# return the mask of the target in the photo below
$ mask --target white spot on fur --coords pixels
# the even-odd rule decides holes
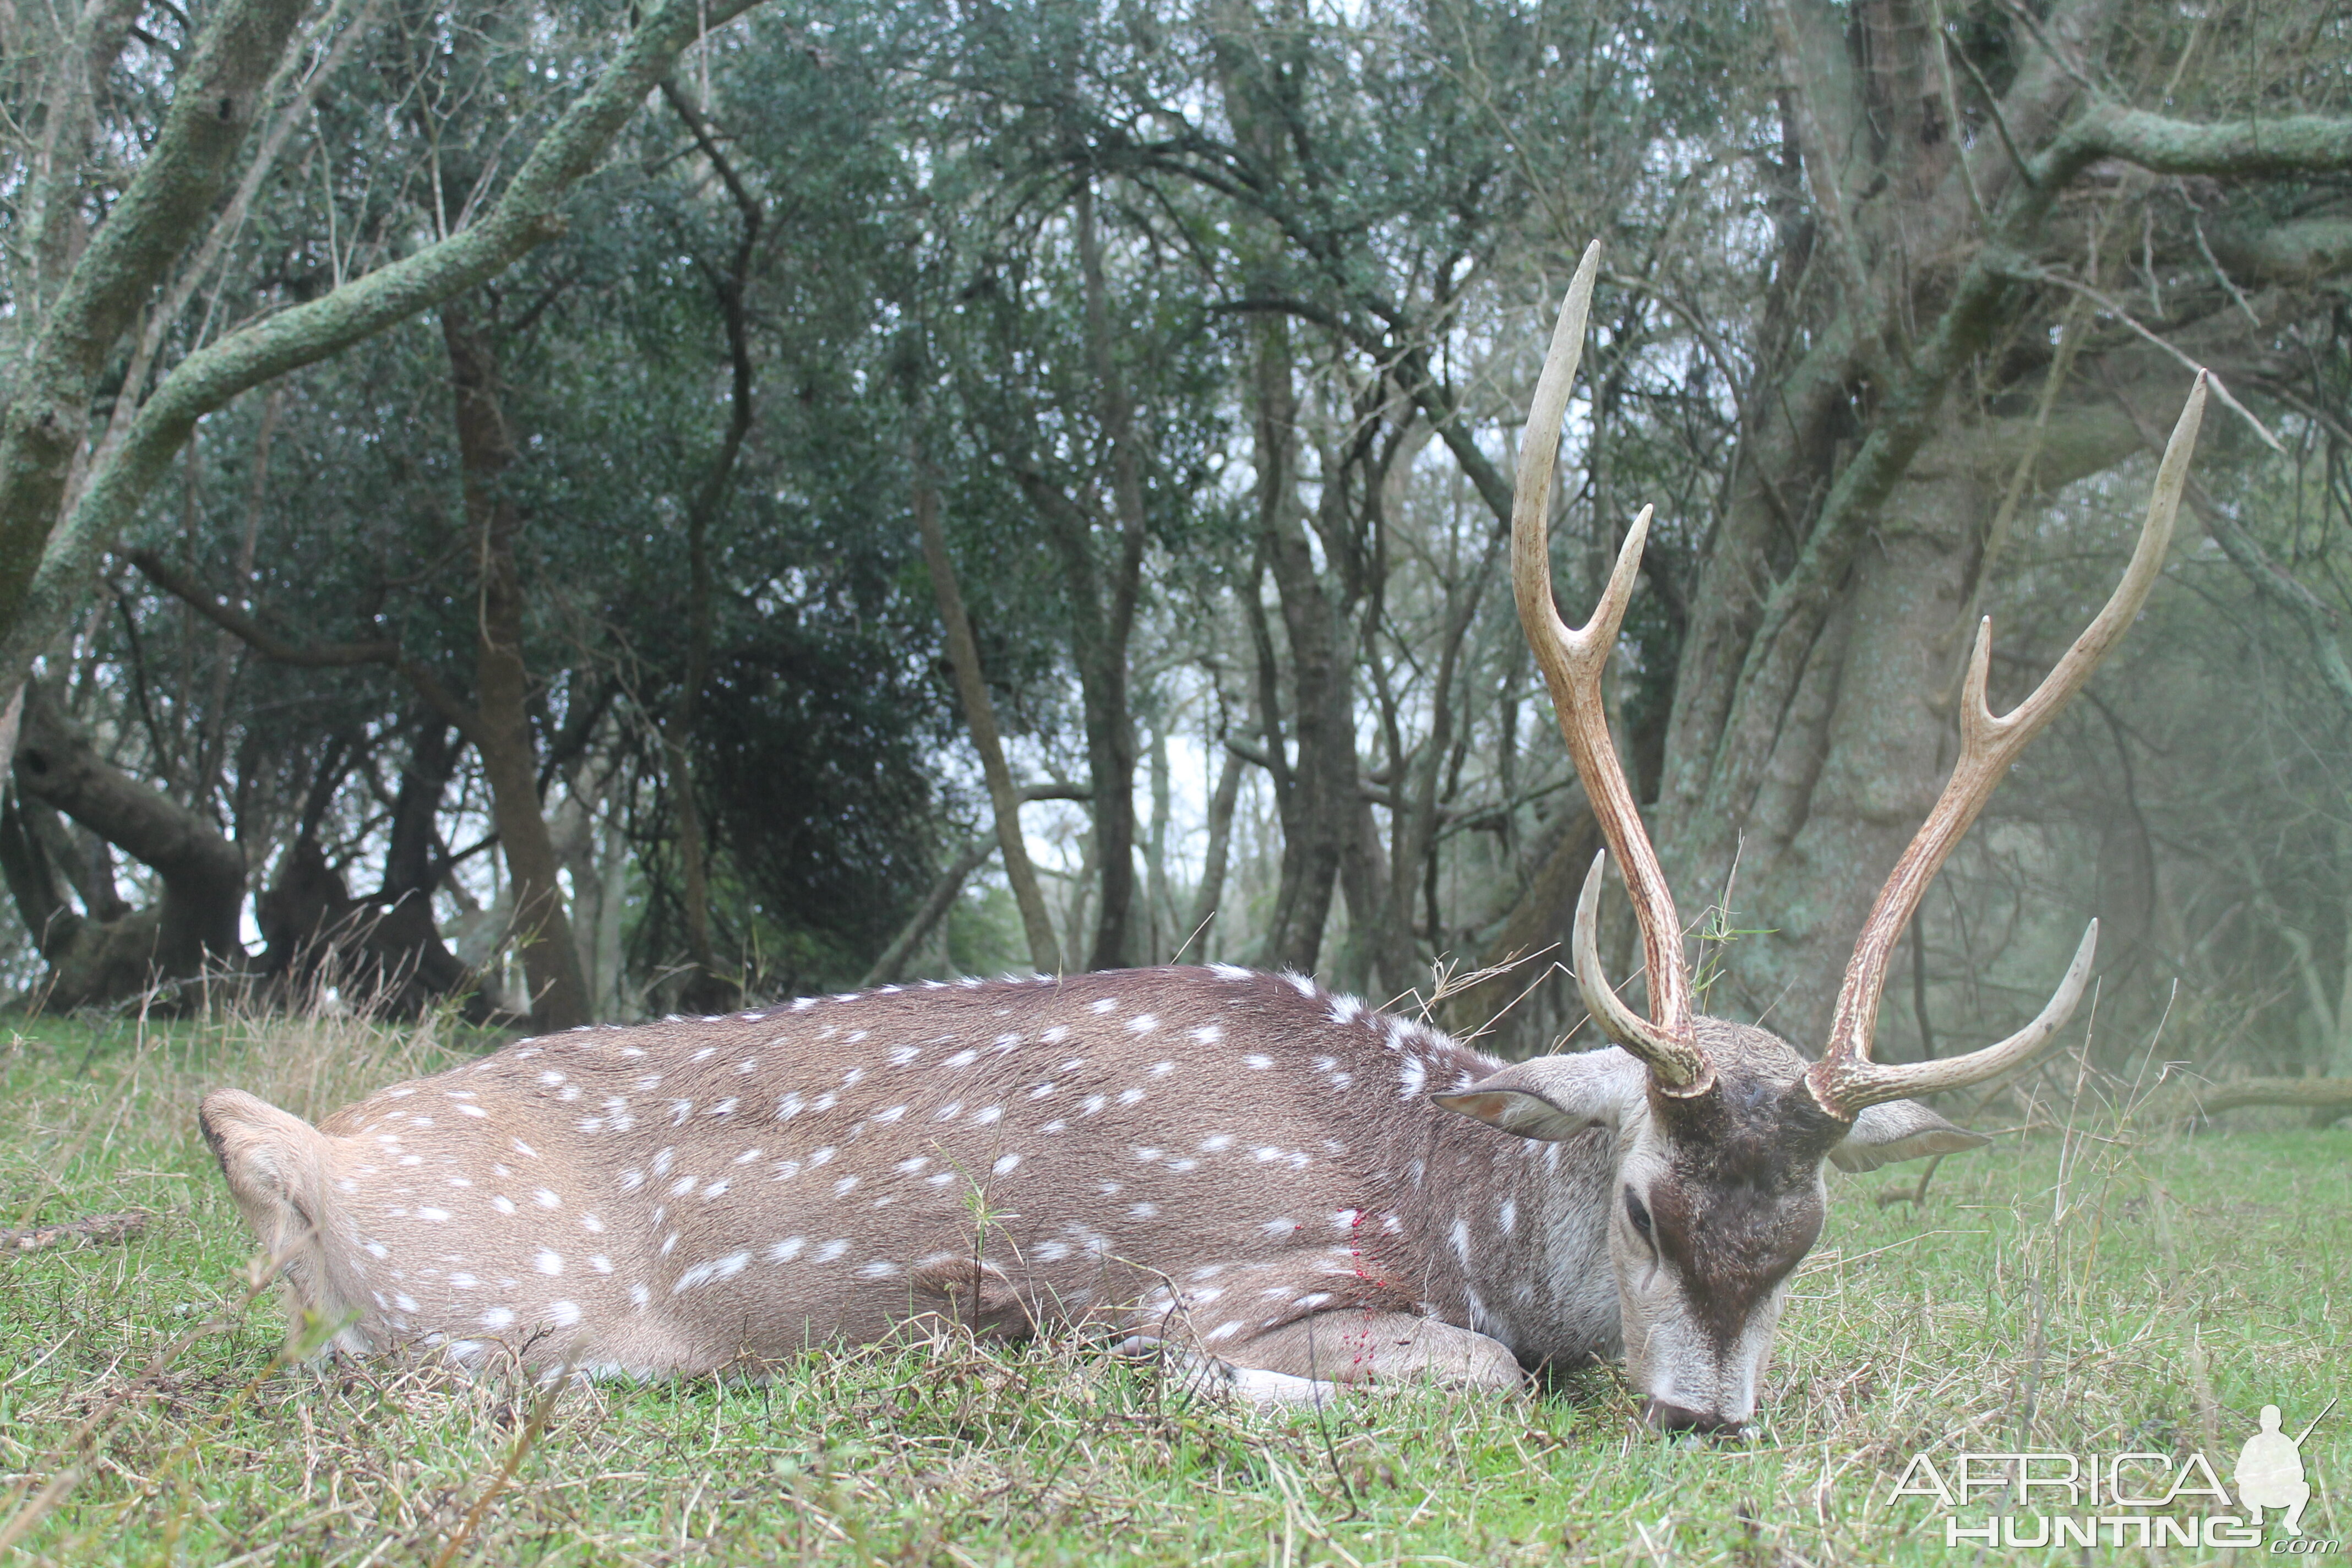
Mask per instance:
[[[539,1272],[551,1276],[557,1276],[562,1272],[564,1265],[562,1256],[551,1249],[542,1248],[535,1255],[534,1265]]]
[[[502,1194],[498,1194],[491,1198],[492,1206],[500,1214],[510,1215],[517,1213],[517,1206],[511,1199]]]
[[[1023,1157],[1020,1153],[1006,1153],[999,1157],[992,1165],[992,1173],[1000,1176],[1008,1174],[1021,1164]]]
[[[740,1271],[751,1260],[750,1251],[738,1251],[719,1258],[694,1266],[684,1271],[672,1288],[672,1295],[677,1295],[714,1280],[729,1278]]]

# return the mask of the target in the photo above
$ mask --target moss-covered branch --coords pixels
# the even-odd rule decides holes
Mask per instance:
[[[0,679],[16,679],[34,656],[60,632],[92,577],[99,556],[111,544],[200,419],[255,385],[332,355],[496,275],[534,247],[563,231],[562,204],[704,26],[721,25],[748,10],[755,0],[666,0],[647,14],[601,77],[546,132],[512,181],[474,226],[341,287],[320,299],[255,322],[188,356],[172,370],[136,416],[113,459],[93,476],[69,517],[48,538],[37,574],[12,604],[0,581]]]
[[[122,334],[205,219],[227,184],[244,140],[259,113],[264,89],[303,8],[302,0],[229,0],[211,17],[175,82],[172,104],[146,156],[83,250],[30,336],[0,423],[0,628],[18,625],[87,430],[92,383]]]

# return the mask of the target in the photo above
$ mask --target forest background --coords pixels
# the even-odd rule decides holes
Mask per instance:
[[[1817,1042],[1862,913],[1949,769],[1959,667],[1978,616],[1996,615],[1995,703],[2027,690],[2115,581],[2193,365],[2220,378],[2181,536],[2141,626],[2011,778],[1921,910],[1879,1034],[1886,1058],[1956,1052],[2016,1027],[2098,914],[2104,1051],[2281,1075],[2352,1071],[2352,12],[2343,5],[2049,0],[1375,0],[1342,7],[719,0],[457,5],[405,0],[5,0],[0,22],[0,675],[14,773],[0,826],[6,977],[46,1007],[169,1004],[227,982],[559,1026],[927,975],[1213,959],[1298,968],[1385,1000],[1415,993],[1507,1054],[1540,1049],[1582,1017],[1556,949],[1596,839],[1503,581],[1509,474],[1551,312],[1587,240],[1606,246],[1553,528],[1555,579],[1573,615],[1643,504],[1659,510],[1609,695],[1637,795],[1706,953],[1710,1008]],[[1622,901],[1609,937],[1622,975],[1634,950]]]

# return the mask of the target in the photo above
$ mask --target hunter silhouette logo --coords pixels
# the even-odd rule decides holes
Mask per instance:
[[[1958,1452],[1941,1460],[1925,1453],[1915,1455],[1890,1496],[1929,1499],[1945,1546],[2189,1548],[2206,1550],[2263,1547],[2266,1510],[2278,1510],[2270,1553],[2296,1556],[2341,1553],[2342,1542],[2305,1537],[2300,1521],[2315,1489],[2301,1451],[2303,1443],[2336,1406],[2333,1398],[2297,1435],[2287,1435],[2278,1405],[2263,1406],[2257,1431],[2242,1445],[2232,1471],[2239,1512],[2207,1454],[2146,1451],[2070,1453],[2053,1451]]]
[[[2242,1445],[2232,1475],[2251,1525],[2260,1528],[2264,1509],[2284,1509],[2281,1526],[2288,1536],[2301,1536],[2300,1520],[2313,1490],[2305,1472],[2300,1449],[2303,1442],[2336,1404],[2334,1399],[2299,1435],[2289,1438],[2281,1429],[2282,1413],[2276,1405],[2265,1405],[2260,1414],[2260,1430]]]

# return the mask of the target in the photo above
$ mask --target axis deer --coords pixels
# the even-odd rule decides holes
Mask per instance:
[[[470,1364],[503,1342],[539,1364],[641,1376],[753,1372],[824,1342],[872,1341],[930,1314],[1010,1337],[1057,1321],[1166,1349],[1265,1399],[1426,1378],[1503,1390],[1538,1366],[1622,1352],[1654,1426],[1724,1429],[1748,1421],[1791,1269],[1815,1241],[1825,1212],[1824,1158],[1851,1170],[1985,1143],[1905,1097],[1978,1082],[2025,1060],[2064,1024],[2086,984],[2096,922],[2047,1007],[2015,1036],[1962,1058],[1879,1065],[1869,1049],[1889,954],[1926,886],[2013,759],[2127,627],[2161,565],[2202,403],[2201,380],[2173,434],[2133,562],[2108,604],[2031,699],[2002,719],[1985,707],[1990,623],[1980,629],[1965,684],[1961,757],[1939,802],[1882,891],[1847,970],[1832,1037],[1817,1062],[1764,1029],[1695,1016],[1675,909],[1607,733],[1598,684],[1635,579],[1649,512],[1633,525],[1591,623],[1570,632],[1554,612],[1545,539],[1555,447],[1580,348],[1598,247],[1576,273],[1539,383],[1517,478],[1515,592],[1577,768],[1631,892],[1650,975],[1646,1017],[1618,998],[1600,972],[1594,917],[1605,854],[1583,884],[1571,946],[1583,999],[1613,1047],[1508,1064],[1301,977],[1220,965],[888,987],[717,1017],[530,1038],[446,1072],[384,1089],[314,1127],[235,1089],[211,1094],[201,1117],[239,1206],[304,1307],[345,1324],[339,1342],[355,1352],[418,1347]]]

